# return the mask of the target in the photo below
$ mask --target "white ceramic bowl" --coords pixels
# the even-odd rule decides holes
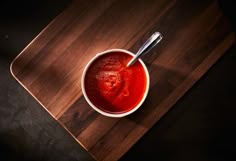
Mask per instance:
[[[144,93],[143,97],[140,101],[135,107],[128,111],[121,113],[112,113],[106,112],[95,106],[90,100],[87,95],[85,87],[85,76],[87,71],[90,66],[96,59],[102,55],[113,52],[121,52],[126,53],[132,56],[136,55],[134,54],[129,51],[122,49],[111,49],[100,53],[96,54],[88,63],[84,69],[82,76],[81,82],[82,92],[86,100],[91,107],[95,110],[101,114],[105,116],[112,117],[123,117],[128,115],[132,113],[138,109],[143,103],[147,96],[149,89],[150,84],[150,80],[149,73],[146,67],[146,66],[141,59],[138,60],[142,65],[146,74],[146,89]]]

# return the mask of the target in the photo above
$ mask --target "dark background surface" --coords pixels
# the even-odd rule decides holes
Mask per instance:
[[[31,42],[34,37],[70,3],[70,0],[32,1],[23,1],[14,2],[12,1],[4,2],[0,2],[0,160],[7,160],[12,161],[16,160],[33,161],[82,161],[92,160],[91,156],[66,132],[21,86],[11,75],[9,69],[10,64],[15,57]],[[235,85],[236,81],[236,45],[234,44],[226,53],[181,99],[169,112],[128,151],[121,159],[123,161],[138,160],[179,161],[197,161],[202,160],[211,161],[225,161],[236,160],[236,89]],[[236,30],[236,22],[234,14],[236,8],[233,4],[233,0],[222,0],[220,3],[225,15],[227,16],[233,27],[234,31]]]

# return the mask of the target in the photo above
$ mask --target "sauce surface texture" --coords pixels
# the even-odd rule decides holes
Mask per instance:
[[[85,76],[85,89],[87,96],[92,103],[101,110],[110,113],[123,113],[128,111],[134,108],[142,99],[146,89],[146,76],[145,71],[141,63],[138,61],[130,67],[125,67],[129,60],[131,60],[132,56],[126,53],[120,52],[112,52],[100,56],[90,64]]]

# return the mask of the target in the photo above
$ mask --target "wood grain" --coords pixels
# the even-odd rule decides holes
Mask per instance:
[[[13,75],[36,100],[92,155],[97,160],[117,160],[125,153],[162,117],[223,54],[231,45],[234,41],[234,34],[231,30],[230,26],[222,14],[217,2],[213,0],[197,1],[181,0],[177,1],[169,0],[140,0],[134,1],[130,0],[78,1],[71,2],[69,7],[52,21],[16,58],[11,65],[11,71]],[[138,111],[131,115],[123,118],[109,118],[101,115],[94,111],[87,103],[82,95],[80,81],[82,72],[86,64],[96,53],[113,48],[121,48],[136,52],[141,45],[154,31],[160,31],[164,36],[163,41],[148,54],[143,57],[149,71],[151,80],[150,89],[147,99]]]

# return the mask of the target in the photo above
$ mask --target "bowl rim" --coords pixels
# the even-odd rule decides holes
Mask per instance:
[[[146,76],[146,88],[142,99],[141,100],[135,107],[128,111],[120,113],[110,113],[102,110],[94,105],[90,100],[87,95],[85,88],[85,76],[87,71],[92,63],[99,57],[105,54],[107,54],[113,52],[121,52],[126,53],[132,56],[135,56],[135,54],[127,50],[123,49],[114,48],[114,49],[105,50],[105,51],[98,53],[91,59],[90,60],[86,65],[83,71],[81,81],[81,86],[83,95],[90,106],[96,111],[101,114],[105,116],[112,117],[123,117],[131,114],[134,112],[142,105],[146,98],[148,94],[150,85],[150,78],[148,70],[146,66],[142,60],[140,59],[138,60],[142,65],[144,69]]]

